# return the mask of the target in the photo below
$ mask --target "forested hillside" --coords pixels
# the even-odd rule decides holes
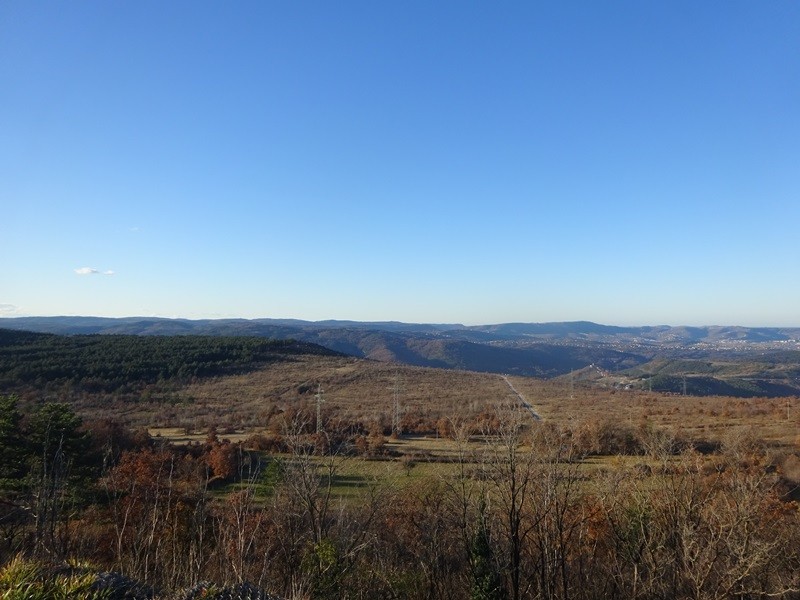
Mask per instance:
[[[291,360],[293,356],[308,354],[337,355],[332,351],[312,344],[287,340],[273,340],[253,337],[181,336],[89,335],[63,336],[0,329],[0,388],[7,392],[22,391],[29,388],[46,389],[51,392],[70,391],[117,393],[133,393],[148,385],[186,384],[199,378],[248,372],[269,362]]]

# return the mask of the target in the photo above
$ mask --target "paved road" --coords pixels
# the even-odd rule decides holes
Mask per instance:
[[[518,398],[523,407],[528,410],[531,415],[536,422],[541,421],[540,414],[536,413],[533,407],[526,399],[513,385],[505,375],[502,376],[502,378],[512,391]]]

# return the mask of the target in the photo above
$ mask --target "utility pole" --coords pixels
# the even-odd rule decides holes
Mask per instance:
[[[392,421],[391,428],[393,437],[399,436],[401,432],[400,419],[401,408],[400,403],[401,383],[399,374],[395,373],[394,384],[392,388]]]
[[[316,402],[316,434],[322,433],[323,430],[322,423],[321,406],[324,402],[322,389],[320,384],[318,384],[318,390],[315,396]]]

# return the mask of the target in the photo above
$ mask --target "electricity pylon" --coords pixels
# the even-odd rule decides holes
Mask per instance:
[[[315,396],[316,402],[316,433],[318,434],[323,431],[322,423],[321,406],[324,402],[322,389],[320,384],[318,384],[318,390]]]

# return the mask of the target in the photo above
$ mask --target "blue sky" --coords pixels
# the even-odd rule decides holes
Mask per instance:
[[[794,1],[546,2],[33,2],[10,0],[0,3],[0,314],[340,319],[478,323],[589,320],[612,324],[800,325],[800,4]]]

